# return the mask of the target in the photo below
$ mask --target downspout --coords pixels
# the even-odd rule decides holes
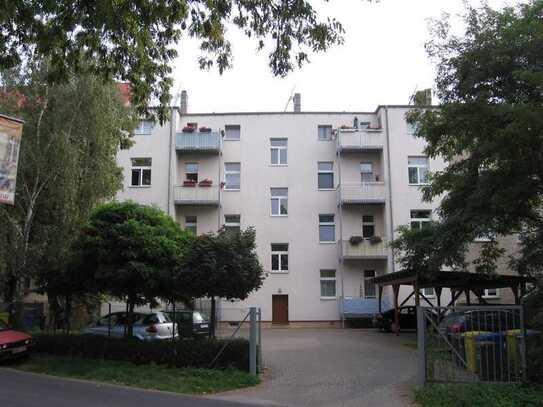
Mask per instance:
[[[174,124],[175,118],[176,109],[173,105],[171,108],[170,129],[169,149],[168,172],[168,190],[167,197],[168,195],[167,212],[171,217],[171,197],[173,188],[172,179],[172,149],[175,133],[175,122]],[[173,217],[175,221],[176,220],[174,215]]]
[[[392,180],[391,171],[390,148],[389,121],[388,116],[388,108],[385,106],[386,137],[387,168],[388,170],[387,178],[388,190],[388,206],[390,222],[389,223],[389,238],[392,240],[394,237],[394,224],[393,219],[392,196]],[[390,248],[391,258],[391,272],[395,272],[395,267],[394,252]]]
[[[341,159],[340,136],[340,131],[339,127],[336,131],[337,136],[336,143],[336,151],[338,166],[338,187],[336,190],[336,199],[339,210],[339,252],[338,254],[340,266],[341,282],[341,294],[340,299],[339,310],[341,318],[341,322],[342,328],[345,328],[345,321],[343,309],[344,305],[344,265],[342,257],[343,241],[342,242],[343,234],[343,224],[342,207],[340,193],[341,195]]]

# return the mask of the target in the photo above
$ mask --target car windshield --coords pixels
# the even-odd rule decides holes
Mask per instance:
[[[194,312],[193,315],[193,322],[197,323],[201,323],[205,321],[204,320],[203,315],[198,312]]]
[[[2,320],[0,320],[0,331],[7,330],[9,329],[8,325]]]

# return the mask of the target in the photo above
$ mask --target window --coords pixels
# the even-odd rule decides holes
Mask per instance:
[[[185,229],[191,232],[195,235],[197,234],[197,216],[185,216]]]
[[[133,134],[136,135],[151,135],[152,131],[154,127],[154,122],[150,120],[140,120],[137,127],[134,129]]]
[[[318,140],[322,140],[324,141],[331,140],[332,138],[332,126],[330,125],[318,125]]]
[[[408,156],[408,166],[409,184],[418,185],[427,183],[428,167],[429,169],[428,161],[428,157],[424,157]]]
[[[270,141],[271,146],[270,150],[271,154],[271,165],[287,165],[287,144],[288,140],[285,138],[271,138]]]
[[[374,216],[372,215],[363,215],[362,218],[362,234],[363,238],[371,238],[371,237],[375,236],[375,227]]]
[[[484,289],[483,296],[485,298],[495,298],[499,297],[499,290],[496,288],[491,288],[487,289]]]
[[[318,162],[318,189],[334,189],[334,179],[333,166],[333,162]]]
[[[367,299],[376,298],[376,288],[373,279],[376,275],[374,270],[364,270],[363,275],[363,292],[360,296]]]
[[[418,126],[417,127],[417,123],[411,123],[407,122],[407,133],[412,135],[416,134]]]
[[[152,158],[131,158],[132,165],[131,180],[131,186],[137,186],[135,187],[144,186],[151,186],[151,174]]]
[[[423,288],[422,291],[423,295],[429,298],[435,297],[435,291],[433,287],[425,287],[427,288]]]
[[[240,215],[224,215],[225,221],[224,226],[227,231],[239,233],[241,229],[240,226]]]
[[[271,272],[288,272],[288,244],[271,244]]]
[[[373,172],[373,164],[370,162],[362,162],[360,164],[361,182],[364,183],[374,182],[375,178]]]
[[[322,243],[335,243],[335,229],[334,214],[324,214],[319,216],[319,241]]]
[[[225,130],[224,139],[227,140],[240,140],[240,125],[225,125]]]
[[[225,163],[225,185],[224,190],[240,190],[240,163]]]
[[[186,163],[185,166],[185,176],[186,180],[195,181],[193,182],[198,182],[198,163]]]
[[[321,292],[320,296],[325,299],[330,298],[336,298],[336,270],[320,270],[320,286]]]
[[[411,217],[410,224],[412,229],[420,229],[426,226],[431,220],[431,211],[429,210],[411,210],[410,213],[410,219]]]
[[[288,188],[271,188],[271,216],[286,216],[288,213]]]

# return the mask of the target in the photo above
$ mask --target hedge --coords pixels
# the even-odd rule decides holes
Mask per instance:
[[[35,352],[54,355],[78,357],[92,359],[126,361],[138,364],[146,364],[153,363],[179,367],[207,368],[223,346],[229,343],[212,368],[232,368],[249,371],[249,342],[245,339],[222,340],[218,339],[197,339],[181,340],[174,343],[170,341],[154,342],[144,342],[133,339],[115,338],[100,336],[72,335],[35,335]]]

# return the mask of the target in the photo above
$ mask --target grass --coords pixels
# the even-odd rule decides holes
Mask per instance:
[[[430,384],[421,389],[416,391],[416,401],[423,407],[538,407],[543,406],[543,389],[534,387],[525,386],[510,384]]]
[[[186,368],[171,368],[152,364],[138,365],[129,362],[109,361],[36,355],[32,355],[32,357],[21,363],[11,366],[19,370],[56,376],[90,380],[112,384],[116,384],[139,388],[191,394],[208,394],[241,388],[255,385],[261,382],[259,378],[238,370],[221,370]]]

